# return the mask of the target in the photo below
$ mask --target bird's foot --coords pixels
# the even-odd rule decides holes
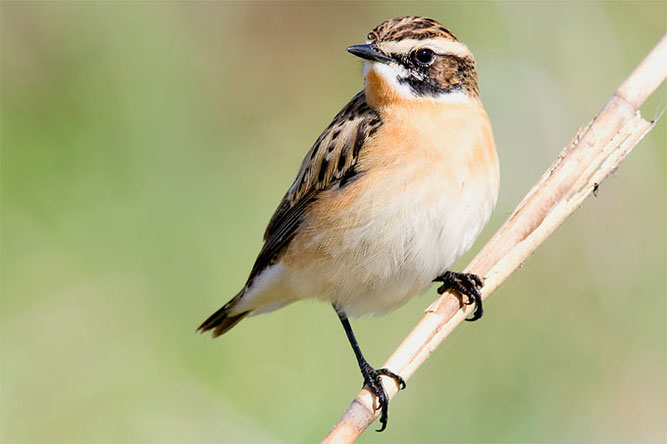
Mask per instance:
[[[385,368],[375,369],[366,363],[362,367],[361,371],[364,378],[364,386],[368,387],[369,391],[377,397],[378,403],[378,407],[381,411],[380,420],[381,428],[376,431],[381,432],[386,429],[388,417],[388,404],[389,400],[380,376],[383,375],[393,378],[397,383],[400,390],[406,388],[406,382],[401,376]]]
[[[466,295],[466,301],[460,301],[468,305],[475,304],[476,306],[472,317],[465,320],[468,321],[474,321],[482,317],[483,313],[483,307],[480,289],[483,285],[483,280],[477,275],[469,273],[459,273],[447,271],[433,281],[443,283],[437,290],[438,294],[442,294],[446,291],[451,289],[456,291],[462,296]]]

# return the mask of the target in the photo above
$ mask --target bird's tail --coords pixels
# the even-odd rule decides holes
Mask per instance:
[[[240,292],[225,305],[214,313],[200,325],[197,331],[202,333],[213,329],[212,336],[215,338],[221,335],[229,330],[233,327],[252,311],[246,311],[235,314],[230,314],[245,292],[245,289]]]

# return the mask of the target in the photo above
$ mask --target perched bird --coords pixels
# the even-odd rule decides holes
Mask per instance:
[[[337,114],[306,155],[297,176],[272,217],[264,235],[264,243],[243,289],[199,327],[200,331],[212,330],[214,338],[224,333],[247,316],[269,312],[301,299],[314,298],[331,303],[338,314],[358,361],[367,388],[377,396],[382,430],[386,427],[388,402],[380,375],[390,376],[404,389],[405,380],[388,369],[375,369],[365,361],[347,317],[386,312],[396,308],[435,282],[443,282],[439,294],[451,288],[461,295],[463,304],[477,304],[471,321],[481,316],[480,277],[447,270],[471,246],[489,218],[497,198],[499,182],[498,160],[491,125],[479,97],[475,60],[468,48],[441,24],[430,18],[410,16],[384,21],[369,33],[365,44],[348,47],[347,52],[364,59],[365,87]]]

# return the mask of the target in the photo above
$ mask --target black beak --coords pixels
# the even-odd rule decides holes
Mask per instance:
[[[363,45],[354,45],[347,48],[348,52],[363,59],[368,60],[384,63],[387,63],[393,61],[393,59],[380,52],[376,46],[371,44],[365,44]]]

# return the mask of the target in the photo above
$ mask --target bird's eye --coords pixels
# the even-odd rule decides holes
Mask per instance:
[[[418,50],[414,53],[413,57],[415,61],[422,65],[428,65],[432,63],[434,58],[434,53],[431,49],[427,48],[423,48]]]

